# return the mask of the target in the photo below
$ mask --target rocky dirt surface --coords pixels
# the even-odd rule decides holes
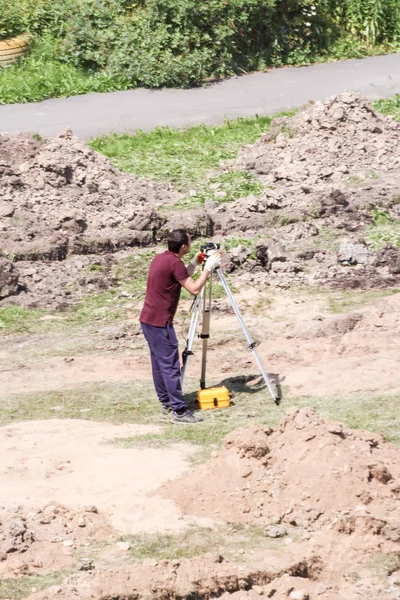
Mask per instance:
[[[276,118],[269,133],[264,134],[254,145],[243,148],[238,160],[222,169],[240,168],[254,173],[264,185],[264,193],[260,198],[250,197],[227,203],[207,202],[204,209],[159,211],[160,206],[171,207],[180,197],[167,186],[139,179],[116,170],[107,159],[67,132],[57,139],[38,140],[28,135],[14,137],[0,136],[0,235],[0,303],[14,302],[28,307],[65,308],[77,302],[85,293],[102,291],[116,284],[114,266],[118,261],[117,253],[126,248],[138,249],[163,240],[168,229],[185,226],[194,237],[209,237],[222,242],[227,235],[245,235],[256,240],[255,257],[245,245],[226,253],[224,266],[227,272],[248,272],[259,281],[272,286],[289,287],[302,284],[343,288],[368,288],[394,286],[400,281],[400,249],[389,242],[377,251],[368,236],[373,220],[372,210],[383,210],[394,226],[400,218],[400,124],[375,112],[365,99],[352,93],[345,93],[322,102],[308,105],[292,118]],[[101,273],[87,271],[93,264],[101,267]]]
[[[31,596],[32,600],[49,600],[54,597],[101,598],[256,598],[261,595],[270,598],[298,600],[317,599],[330,600],[367,598],[390,600],[400,597],[399,519],[400,479],[399,450],[377,434],[345,428],[341,422],[325,421],[311,408],[290,409],[276,429],[251,424],[226,436],[224,447],[205,464],[163,487],[162,495],[172,499],[187,515],[212,515],[216,520],[234,523],[242,521],[256,523],[264,529],[266,549],[245,557],[244,563],[234,562],[221,555],[207,555],[189,560],[161,561],[148,560],[139,567],[109,568],[94,563],[91,569],[75,575],[61,585]],[[373,562],[384,555],[391,565],[383,579],[374,573]],[[281,550],[268,548],[270,539],[283,539]]]
[[[400,250],[395,238],[400,216],[400,125],[374,111],[362,97],[348,93],[306,106],[293,119],[275,119],[270,132],[240,152],[238,160],[220,169],[245,169],[262,180],[264,194],[228,203],[207,202],[203,209],[185,211],[173,206],[180,198],[171,188],[124,174],[68,131],[57,139],[43,140],[30,136],[0,136],[0,307],[13,304],[29,308],[58,309],[57,314],[36,315],[34,325],[0,336],[0,392],[6,415],[0,438],[0,599],[165,600],[252,600],[261,596],[278,600],[400,600],[400,451],[379,435],[324,419],[313,408],[285,408],[286,397],[335,398],[342,410],[347,397],[362,411],[364,399],[400,394],[400,293]],[[130,439],[167,432],[163,425],[115,425],[63,418],[9,423],[29,417],[37,401],[46,416],[63,417],[63,408],[93,415],[109,408],[95,403],[104,386],[112,408],[130,400],[112,392],[130,381],[142,384],[144,405],[151,386],[151,366],[145,341],[138,328],[145,273],[153,252],[160,251],[168,229],[185,226],[194,237],[222,242],[233,236],[247,241],[224,253],[223,266],[261,358],[273,381],[284,388],[282,419],[277,427],[258,426],[252,417],[251,394],[258,372],[227,298],[213,299],[207,383],[249,381],[249,407],[242,410],[251,424],[232,432],[204,465],[190,469],[191,444],[130,445]],[[201,528],[231,527],[257,531],[263,542],[236,553],[229,547],[186,559],[135,559],[124,536],[182,533],[193,524]],[[117,291],[85,315],[67,309],[110,289]],[[191,301],[182,301],[175,325],[180,342],[186,339]],[[376,245],[372,237],[377,216],[390,226],[389,242]],[[199,378],[199,340],[189,365],[188,378]],[[3,592],[21,581],[24,592]],[[59,582],[50,587],[45,577],[52,576]],[[203,425],[213,424],[213,414]]]

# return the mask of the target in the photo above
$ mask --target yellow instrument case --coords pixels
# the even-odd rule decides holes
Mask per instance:
[[[204,410],[208,410],[216,408],[225,408],[230,406],[230,395],[228,389],[224,386],[219,387],[209,388],[198,390],[198,401],[200,408]]]

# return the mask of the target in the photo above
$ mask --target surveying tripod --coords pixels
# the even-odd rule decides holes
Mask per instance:
[[[210,324],[212,293],[212,274],[211,272],[209,282],[202,289],[194,301],[192,308],[192,315],[188,333],[187,343],[183,355],[183,365],[181,373],[181,384],[183,390],[184,381],[189,358],[193,354],[192,349],[200,313],[201,311],[203,315],[202,322],[202,330],[199,336],[202,340],[202,357],[200,386],[202,390],[206,387],[205,382],[208,342],[210,335]],[[272,398],[277,406],[280,402],[280,398],[276,395],[268,376],[264,368],[256,349],[256,345],[251,336],[245,324],[242,316],[220,267],[213,271],[218,275],[222,285],[231,304],[234,312],[238,319],[249,347],[252,351],[268,390]]]

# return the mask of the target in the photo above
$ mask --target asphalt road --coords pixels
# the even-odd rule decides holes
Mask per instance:
[[[358,91],[372,100],[392,96],[400,91],[400,53],[356,60],[319,64],[307,67],[276,69],[266,73],[259,73],[233,78],[205,88],[184,90],[166,89],[153,91],[142,89],[101,94],[90,94],[61,99],[50,99],[37,103],[0,106],[0,132],[11,134],[30,131],[46,136],[55,136],[61,133],[68,127],[80,138],[85,139],[112,132],[129,132],[137,129],[150,130],[159,125],[168,125],[174,127],[183,127],[201,123],[214,124],[220,123],[225,117],[234,118],[244,116],[264,115],[298,107],[310,100],[319,100],[346,90]]]

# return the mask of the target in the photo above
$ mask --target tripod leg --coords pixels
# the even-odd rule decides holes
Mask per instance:
[[[220,268],[215,271],[217,272],[221,282],[230,301],[233,309],[238,319],[249,346],[252,351],[268,390],[272,397],[275,403],[278,405],[280,399],[276,395],[256,349],[255,344],[243,320],[243,318],[230,290],[227,282]]]
[[[208,343],[210,328],[211,305],[212,295],[212,280],[210,276],[208,295],[208,300],[204,294],[203,314],[202,327],[202,331],[200,337],[203,341],[202,356],[201,372],[200,387],[201,389],[205,389],[206,385],[205,381],[206,373],[206,367],[207,355]]]
[[[191,321],[189,328],[188,337],[185,349],[183,353],[183,364],[181,372],[181,385],[183,390],[184,381],[187,365],[188,365],[189,357],[192,353],[192,349],[201,308],[202,306],[204,291],[204,287],[195,299],[193,305]]]

